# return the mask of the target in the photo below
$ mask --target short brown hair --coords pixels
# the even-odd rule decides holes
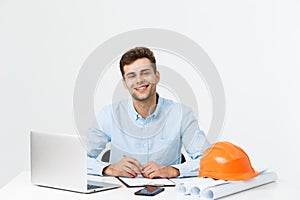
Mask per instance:
[[[156,71],[156,60],[153,53],[149,48],[145,47],[137,47],[132,49],[131,49],[124,54],[123,55],[120,60],[120,70],[123,77],[124,73],[124,66],[132,63],[136,60],[142,58],[148,58],[153,65],[153,69],[155,73]]]

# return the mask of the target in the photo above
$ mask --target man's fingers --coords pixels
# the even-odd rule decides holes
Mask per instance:
[[[131,158],[130,158],[126,160],[127,162],[127,167],[128,167],[137,174],[141,174],[142,172],[142,167],[140,163],[135,159]]]
[[[141,174],[141,166],[140,164],[136,159],[128,157],[123,157],[121,161],[118,164],[118,165],[120,168],[120,170],[125,171],[135,177],[139,174]]]
[[[138,174],[134,172],[129,166],[125,165],[119,165],[114,167],[114,172],[115,170],[114,176],[121,176],[136,177],[137,175]]]
[[[124,166],[124,167],[123,171],[127,174],[130,174],[130,177],[136,177],[138,174],[129,167],[128,166]]]
[[[171,178],[176,177],[180,175],[180,171],[176,168],[168,166],[166,166],[160,169],[156,170],[149,174],[149,178],[154,178],[158,177],[165,178]]]
[[[149,175],[152,171],[153,173],[153,167],[151,163],[149,163],[145,164],[142,168],[142,173],[143,177],[148,178],[149,178]]]
[[[142,169],[143,173],[148,173],[152,171],[153,171],[151,166],[147,166]]]
[[[149,174],[153,172],[154,171],[147,170],[149,171],[143,171],[142,173],[143,177],[148,178],[149,178]]]
[[[147,173],[158,170],[163,168],[165,166],[156,163],[154,162],[148,162],[150,163],[146,163],[143,167],[142,170],[143,168],[143,172],[149,172]]]
[[[132,163],[135,167],[137,169],[140,171],[141,171],[142,167],[142,166],[136,159],[128,157],[124,157],[124,159],[128,162]]]
[[[126,171],[120,171],[120,175],[119,176],[131,177],[132,178],[136,177],[136,175],[128,172]]]
[[[128,157],[123,157],[120,162],[110,165],[105,171],[107,175],[120,176],[135,177],[140,174],[147,178],[157,178],[155,177],[167,178],[179,176],[180,174],[179,170],[173,167],[168,166],[164,166],[154,162],[153,161],[149,162],[142,166],[136,159]],[[112,171],[111,168],[115,168]]]
[[[137,175],[130,170],[126,169],[128,167],[118,164],[111,164],[113,165],[108,166],[106,170],[105,171],[106,173],[104,174],[108,175],[117,176],[121,176],[134,177]]]
[[[142,173],[141,170],[142,169],[140,169],[134,164],[130,162],[127,162],[125,166],[126,167],[126,171],[135,175],[136,177],[137,175]]]
[[[159,171],[161,170],[158,170],[156,171],[151,172],[148,176],[148,178],[152,178],[151,179],[155,177],[161,177],[161,175]]]

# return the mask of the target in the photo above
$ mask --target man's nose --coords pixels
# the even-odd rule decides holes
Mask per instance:
[[[143,83],[145,81],[143,76],[139,75],[137,75],[136,78],[136,83],[139,84]]]

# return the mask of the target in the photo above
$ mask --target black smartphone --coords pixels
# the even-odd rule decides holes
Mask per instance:
[[[165,188],[154,186],[146,186],[146,187],[142,189],[135,192],[134,194],[137,195],[152,196],[153,196],[165,190],[163,189]]]

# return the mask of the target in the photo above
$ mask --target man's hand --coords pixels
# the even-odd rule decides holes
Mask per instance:
[[[166,178],[170,178],[179,176],[180,174],[179,170],[173,167],[169,166],[164,166],[156,163],[152,161],[145,164],[142,169],[143,171],[142,175],[146,178],[153,178],[157,177]]]
[[[141,174],[142,167],[141,165],[136,159],[128,157],[123,157],[118,163],[109,165],[109,166],[104,169],[103,174],[114,176],[123,176],[135,178],[138,174]]]

